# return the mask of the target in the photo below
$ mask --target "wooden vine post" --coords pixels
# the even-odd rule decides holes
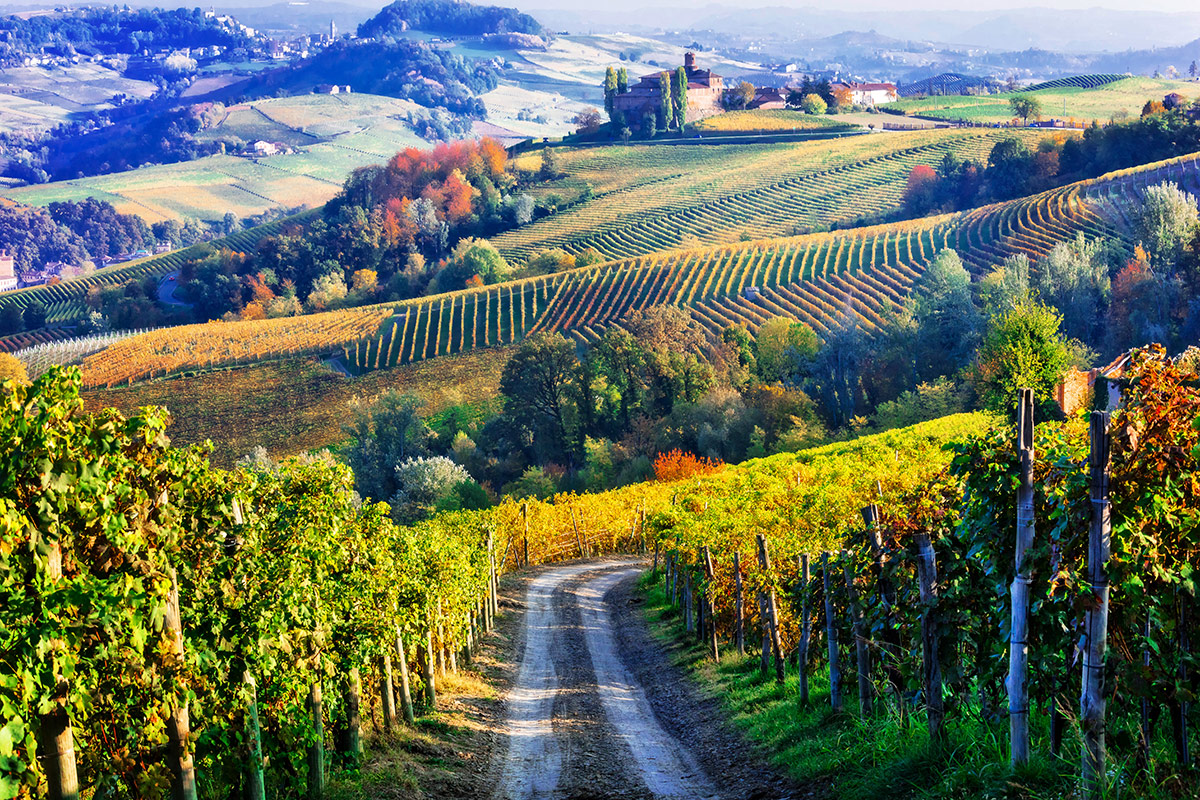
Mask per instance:
[[[1020,470],[1016,516],[1016,541],[1015,564],[1016,572],[1011,589],[1012,597],[1009,672],[1006,683],[1009,705],[1011,761],[1013,766],[1025,764],[1029,758],[1028,635],[1031,580],[1030,567],[1026,562],[1026,553],[1033,545],[1035,529],[1033,476],[1034,454],[1034,399],[1032,389],[1021,389],[1019,393],[1017,421],[1018,447]]]
[[[171,792],[173,800],[197,800],[196,777],[190,743],[190,721],[188,704],[184,700],[171,710],[167,723],[168,745],[168,768],[171,775]],[[169,568],[171,587],[169,591],[164,622],[171,653],[182,665],[184,650],[177,574],[174,568]]]
[[[709,546],[705,545],[703,549],[707,582],[707,588],[705,602],[708,611],[707,615],[711,653],[714,661],[719,661],[719,648],[715,620],[713,595],[715,584],[715,574]]]
[[[348,688],[346,701],[347,725],[344,746],[344,753],[358,758],[363,752],[360,708],[361,698],[361,679],[358,667],[354,667],[349,670]]]
[[[37,738],[38,756],[47,784],[47,795],[50,800],[77,800],[80,791],[77,771],[73,737],[67,706],[68,683],[55,669],[57,682],[49,711],[39,717]],[[52,586],[62,579],[62,559],[61,544],[57,541],[47,543],[46,583]]]
[[[735,646],[739,656],[745,656],[744,606],[744,593],[739,553],[735,550],[733,558],[733,564],[735,583]]]
[[[310,743],[307,756],[308,775],[307,780],[307,793],[310,800],[320,800],[325,791],[325,763],[323,709],[323,703],[321,682],[319,677],[311,683],[308,704],[315,739]]]
[[[773,589],[768,589],[764,599],[771,644],[775,655],[776,681],[781,684],[785,681],[785,666],[783,660],[781,640],[779,628],[776,598]],[[756,534],[760,565],[765,577],[769,577],[771,570],[771,563],[765,536],[761,534]]]
[[[800,596],[801,634],[797,650],[797,659],[800,703],[806,705],[809,700],[808,671],[808,651],[812,633],[811,618],[809,606],[810,566],[809,554],[805,553],[797,557],[799,578],[797,590]]]
[[[694,631],[693,601],[692,580],[691,571],[687,570],[684,574],[684,596],[683,600],[685,624],[685,631],[690,632]]]
[[[264,760],[262,750],[255,681],[251,673],[247,671],[242,675],[248,698],[245,719],[248,750],[248,758],[244,774],[245,800],[265,800]]]
[[[530,566],[529,553],[529,505],[527,500],[522,505],[523,539],[523,560],[526,567]]]
[[[1110,439],[1108,430],[1109,414],[1102,412],[1093,412],[1090,421],[1090,452],[1089,457],[1092,515],[1089,533],[1087,570],[1093,596],[1086,613],[1082,684],[1081,717],[1083,740],[1082,767],[1081,773],[1084,797],[1101,797],[1105,783],[1105,670],[1109,601],[1109,585],[1106,568],[1110,554],[1111,534],[1110,504],[1108,500]]]
[[[880,636],[883,668],[888,680],[888,686],[900,715],[904,714],[905,705],[902,701],[902,677],[898,662],[902,648],[899,631],[894,623],[893,612],[896,602],[896,589],[887,574],[887,558],[883,548],[882,532],[880,528],[878,506],[874,504],[861,509],[874,561],[874,576],[878,588],[881,605],[885,613],[885,620]]]
[[[873,687],[870,677],[870,658],[866,630],[858,600],[851,561],[850,552],[842,551],[844,577],[846,585],[851,627],[855,641],[859,711],[861,716],[870,716],[873,712]]]
[[[488,588],[489,596],[492,608],[493,619],[499,613],[498,602],[498,575],[494,544],[494,533],[489,528],[488,537],[489,581]]]
[[[825,551],[822,555],[823,588],[826,624],[826,636],[828,647],[829,679],[830,685],[831,708],[835,713],[843,711],[836,625],[831,591],[832,585],[829,569],[829,553]]]
[[[436,708],[436,690],[434,669],[435,663],[432,624],[426,630],[422,651],[421,666],[424,683],[426,704],[431,708]]]
[[[400,678],[400,697],[402,712],[406,723],[410,726],[415,725],[415,719],[408,667],[407,649],[404,643],[399,628],[396,630],[396,650],[398,659]]]
[[[380,692],[381,700],[383,725],[386,732],[392,731],[396,723],[392,658],[390,653],[385,650],[381,660]]]
[[[939,633],[936,604],[937,600],[937,570],[935,556],[928,533],[917,533],[913,536],[916,547],[916,559],[921,607],[921,626],[923,678],[922,685],[926,699],[927,717],[930,739],[935,749],[940,749],[945,742],[944,715],[944,705],[938,641]]]

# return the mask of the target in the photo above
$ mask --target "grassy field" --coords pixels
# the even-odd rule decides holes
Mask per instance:
[[[910,170],[918,164],[936,165],[948,150],[984,162],[995,142],[1013,132],[946,129],[858,136],[834,141],[825,140],[782,144],[747,144],[676,147],[638,145],[555,150],[564,178],[536,185],[529,191],[544,198],[554,194],[569,203],[589,187],[595,196],[558,213],[491,238],[508,260],[520,263],[540,251],[558,247],[574,253],[593,246],[608,258],[624,258],[675,248],[730,243],[746,237],[755,239],[793,235],[898,209]],[[517,159],[517,168],[535,171],[540,164],[540,150]],[[1016,133],[1032,144],[1047,134],[1037,130]]]
[[[149,98],[156,89],[153,83],[125,78],[120,73],[101,64],[85,63],[71,66],[19,67],[0,69],[0,133],[25,132],[52,127],[70,118],[73,113],[112,108],[111,99],[118,93],[134,99]]]
[[[212,440],[214,463],[226,467],[261,444],[274,458],[336,445],[344,439],[341,427],[348,419],[348,404],[356,397],[369,400],[389,388],[416,394],[426,402],[425,411],[432,414],[453,404],[484,404],[498,396],[499,376],[508,351],[500,347],[370,373],[351,379],[310,358],[262,364],[140,384],[116,389],[85,391],[84,396],[88,409],[115,407],[128,415],[145,405],[164,406],[173,412],[174,421],[169,430],[174,445],[181,446]]]
[[[1125,116],[1137,116],[1148,99],[1160,100],[1168,93],[1177,92],[1189,98],[1200,96],[1200,85],[1191,82],[1137,77],[1131,77],[1095,88],[1087,89],[1072,87],[1054,88],[1028,93],[1042,102],[1044,119],[1072,119],[1089,123],[1093,120],[1103,122]],[[1014,118],[1008,102],[1012,94],[1003,93],[984,97],[952,96],[904,99],[891,104],[888,108],[942,119],[989,123],[1009,122]]]
[[[403,120],[407,112],[420,108],[411,102],[372,95],[356,94],[344,96],[315,95],[265,100],[230,107],[224,122],[199,134],[199,138],[236,137],[248,142],[263,139],[302,148],[299,152],[256,159],[216,155],[180,164],[149,166],[125,172],[0,191],[0,196],[33,205],[94,196],[112,203],[120,212],[137,214],[150,222],[183,218],[220,219],[227,211],[243,217],[275,208],[314,207],[333,197],[351,171],[360,166],[384,161],[407,146],[427,146]]]
[[[698,131],[718,133],[757,133],[849,129],[856,126],[837,116],[812,115],[799,111],[782,109],[732,111],[707,118],[696,123],[692,127]]]

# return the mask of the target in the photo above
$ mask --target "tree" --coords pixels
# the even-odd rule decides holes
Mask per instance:
[[[619,401],[620,419],[623,431],[629,427],[634,411],[640,407],[645,389],[645,371],[648,361],[647,354],[634,337],[621,328],[613,327],[607,331],[592,351],[598,363],[600,373],[617,392]]]
[[[1197,199],[1192,195],[1181,190],[1175,183],[1163,182],[1146,188],[1142,193],[1142,203],[1133,207],[1132,220],[1133,232],[1150,256],[1150,263],[1154,268],[1171,271],[1181,255],[1184,243],[1190,238],[1197,225]]]
[[[1030,274],[1031,262],[1026,254],[1022,253],[1017,255],[1008,257],[980,280],[978,290],[980,302],[986,314],[992,316],[1008,311],[1030,298]]]
[[[606,70],[603,86],[605,110],[611,121],[614,115],[615,99],[617,92],[617,79],[615,70],[610,66]]]
[[[1199,70],[1198,65],[1196,60],[1193,60],[1190,65],[1188,70],[1189,74],[1192,78],[1196,78]]]
[[[394,467],[397,491],[389,500],[393,516],[398,522],[411,523],[432,515],[439,507],[452,502],[461,486],[475,482],[464,468],[445,456],[408,458]]]
[[[664,131],[669,130],[672,126],[675,117],[674,112],[674,102],[672,85],[670,73],[663,71],[659,76],[660,107],[658,111],[658,127]]]
[[[932,167],[924,164],[918,164],[911,170],[909,174],[903,199],[907,210],[912,214],[921,215],[928,213],[938,204],[938,186],[942,178]]]
[[[456,245],[445,266],[436,276],[437,288],[442,291],[449,291],[463,288],[474,279],[477,284],[491,284],[503,280],[510,271],[507,262],[491,243],[484,239],[465,238]]]
[[[1020,302],[1012,310],[993,316],[989,322],[970,375],[976,390],[988,408],[1011,417],[1015,412],[1017,393],[1021,388],[1032,388],[1037,401],[1052,402],[1054,390],[1071,362],[1071,351],[1060,332],[1062,317],[1057,311],[1034,300]]]
[[[952,374],[968,364],[978,334],[979,318],[972,297],[970,277],[956,251],[947,248],[938,253],[917,283],[911,302],[913,318],[917,328],[916,353],[916,374],[919,380],[927,381]]]
[[[572,459],[577,426],[576,411],[571,402],[572,386],[576,379],[579,366],[574,344],[557,333],[539,333],[526,338],[505,364],[502,373],[500,387],[506,415],[533,435],[534,447],[548,460]]]
[[[560,172],[557,160],[552,148],[548,145],[544,145],[541,150],[540,163],[538,177],[542,180],[553,180],[560,176]]]
[[[1011,97],[1009,101],[1010,107],[1014,115],[1021,118],[1023,125],[1028,125],[1028,121],[1030,117],[1040,118],[1042,111],[1042,106],[1039,99],[1031,95],[1022,94]]]
[[[804,96],[801,104],[804,111],[809,114],[821,115],[827,112],[828,106],[825,100],[815,93],[811,93]]]
[[[1057,244],[1038,264],[1036,286],[1040,299],[1057,309],[1063,317],[1062,329],[1066,336],[1088,343],[1096,343],[1103,328],[1101,323],[1111,288],[1110,280],[1109,247],[1102,239],[1089,240],[1081,231],[1074,240]]]
[[[410,459],[426,456],[432,434],[419,413],[425,402],[414,396],[389,388],[372,404],[355,403],[352,407],[352,420],[343,430],[353,440],[345,452],[345,457],[355,476],[355,489],[363,498],[378,501],[387,501],[394,496],[399,487],[394,467]]]
[[[14,381],[19,384],[27,384],[29,381],[27,370],[25,364],[20,360],[9,353],[0,352],[0,384],[10,380]]]
[[[814,360],[812,378],[825,415],[832,426],[844,426],[853,417],[861,396],[860,376],[866,343],[858,313],[848,305],[826,335],[825,342]]]
[[[742,81],[736,86],[729,90],[729,105],[734,108],[746,109],[754,99],[756,92],[754,85],[747,81]]]
[[[1015,138],[1007,138],[997,143],[990,152],[986,178],[993,194],[998,199],[1008,199],[1028,194],[1028,188],[1034,174],[1034,155],[1023,141]]]
[[[832,90],[832,94],[834,102],[831,106],[832,108],[843,109],[853,107],[853,93],[849,88],[843,85],[840,85]]]
[[[687,122],[687,104],[688,78],[686,69],[681,65],[675,70],[672,92],[674,116],[678,129],[682,132]]]
[[[774,317],[763,323],[755,334],[754,346],[755,360],[759,377],[765,383],[781,382],[790,385],[806,374],[820,347],[820,342],[814,330],[806,324],[781,317]]]
[[[25,308],[23,312],[23,321],[25,330],[30,331],[45,327],[47,319],[47,311],[45,306],[38,300],[32,300]]]
[[[618,69],[616,77],[616,90],[618,94],[623,94],[629,92],[629,82],[628,73],[625,67],[622,66]]]
[[[598,131],[602,124],[602,119],[598,110],[594,108],[590,108],[578,113],[573,120],[578,132],[586,134],[592,134]]]

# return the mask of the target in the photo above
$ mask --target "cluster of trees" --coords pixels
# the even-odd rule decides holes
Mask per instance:
[[[617,69],[607,68],[603,86],[605,101],[605,109],[610,121],[610,129],[614,137],[628,138],[630,134],[629,125],[636,125],[644,138],[651,138],[661,131],[677,130],[682,131],[687,123],[687,102],[688,80],[686,68],[680,65],[674,71],[664,70],[658,74],[660,105],[652,112],[648,112],[639,120],[628,120],[623,112],[616,108],[616,97],[629,91],[628,74],[624,67]],[[579,122],[581,129],[586,126]]]
[[[534,202],[526,195],[515,195],[516,179],[508,169],[506,150],[492,139],[447,143],[428,151],[410,148],[394,156],[386,165],[360,168],[349,177],[341,193],[325,205],[321,217],[304,227],[294,226],[263,240],[252,254],[211,249],[185,265],[181,277],[182,293],[199,321],[233,315],[247,318],[283,316],[458,289],[500,281],[509,276],[509,266],[492,246],[479,238],[507,225],[528,222],[534,214]]]
[[[82,7],[69,12],[27,17],[7,16],[0,18],[0,64],[18,64],[25,55],[41,53],[42,49],[68,56],[76,54],[136,54],[148,49],[218,46],[228,48],[253,46],[254,42],[239,26],[226,25],[214,18],[208,18],[200,8],[184,9],[139,9],[121,8],[114,6]]]
[[[1002,140],[993,147],[986,164],[960,159],[948,153],[936,169],[920,164],[910,173],[905,195],[906,210],[914,216],[972,207],[986,202],[1025,196],[1063,184],[1200,150],[1200,127],[1179,107],[1149,114],[1135,121],[1110,124],[1104,127],[1094,124],[1080,136],[1057,135],[1043,139],[1034,150],[1016,138]]]
[[[487,34],[515,33],[541,36],[546,33],[536,19],[513,8],[477,5],[457,0],[397,0],[358,27],[358,37],[363,38],[380,38],[393,37],[409,29],[414,29],[451,36],[477,36]]]

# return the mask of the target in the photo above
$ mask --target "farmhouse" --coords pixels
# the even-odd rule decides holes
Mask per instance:
[[[848,91],[854,104],[872,106],[892,102],[899,98],[896,86],[890,83],[836,83],[831,86],[836,94],[840,90]]]
[[[697,68],[694,52],[685,54],[684,65],[688,81],[686,122],[690,122],[722,112],[721,102],[725,90],[724,79],[710,70]],[[669,80],[673,78],[673,71],[662,71],[641,77],[638,82],[630,87],[628,92],[616,95],[614,99],[614,110],[622,113],[632,126],[637,127],[645,114],[656,114],[661,106],[660,76],[666,74]]]
[[[0,292],[5,291],[9,291],[18,288],[18,282],[15,271],[15,258],[13,254],[6,250],[0,249]]]
[[[757,87],[754,98],[747,106],[748,109],[784,109],[787,107],[786,99],[783,93],[780,89],[772,87]]]

